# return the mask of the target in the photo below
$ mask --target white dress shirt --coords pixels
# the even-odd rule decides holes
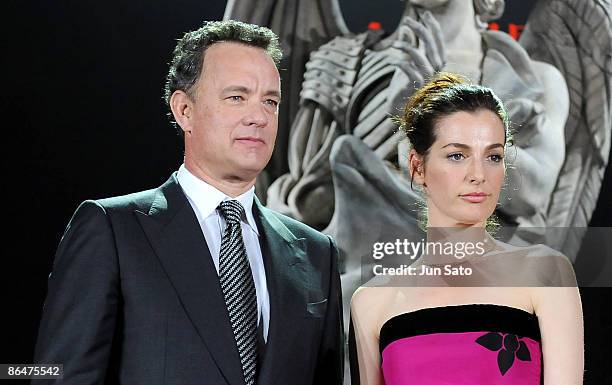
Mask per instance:
[[[252,271],[256,292],[257,300],[258,322],[263,319],[263,339],[267,341],[269,322],[269,296],[267,288],[265,272],[259,238],[259,233],[253,216],[252,209],[254,198],[254,187],[237,197],[232,198],[197,177],[187,170],[184,164],[179,167],[177,176],[178,182],[189,201],[195,213],[210,251],[217,273],[219,273],[219,258],[222,235],[226,225],[225,220],[217,209],[218,205],[225,200],[237,199],[245,209],[245,216],[241,220],[242,233],[250,266]]]

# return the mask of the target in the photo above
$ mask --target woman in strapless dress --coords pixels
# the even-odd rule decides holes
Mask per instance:
[[[501,101],[489,88],[470,84],[457,75],[442,73],[414,93],[399,120],[410,142],[411,148],[408,158],[412,181],[422,189],[426,203],[427,244],[456,244],[468,241],[478,245],[473,253],[463,253],[461,258],[438,249],[426,250],[412,266],[414,273],[401,276],[376,276],[374,281],[356,291],[351,302],[350,353],[352,385],[473,385],[477,384],[582,385],[584,363],[583,326],[581,303],[571,264],[565,256],[546,246],[540,245],[515,247],[496,240],[489,234],[490,222],[505,180],[505,153],[510,137],[506,112]]]

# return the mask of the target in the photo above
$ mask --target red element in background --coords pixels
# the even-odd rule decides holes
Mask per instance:
[[[509,34],[516,40],[518,40],[521,34],[525,27],[525,25],[517,24],[513,23],[509,23],[508,26],[508,34]],[[500,30],[500,26],[498,23],[492,22],[493,23],[489,23],[489,29],[498,31]]]
[[[515,40],[518,40],[522,31],[524,30],[525,26],[520,24],[510,23],[508,25],[508,29],[507,33],[511,35]],[[382,26],[380,22],[376,21],[371,21],[368,25],[368,30],[381,30]],[[494,22],[490,22],[488,26],[490,30],[494,30],[499,31],[500,29],[500,25]]]
[[[522,31],[524,30],[525,26],[523,25],[516,24],[510,23],[508,26],[508,33],[516,40],[518,40]]]
[[[378,30],[382,29],[382,26],[380,22],[375,21],[371,21],[370,23],[369,21],[368,28],[370,30]]]

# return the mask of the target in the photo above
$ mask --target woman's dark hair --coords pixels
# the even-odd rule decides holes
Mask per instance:
[[[459,75],[446,72],[442,72],[433,77],[430,81],[420,88],[409,98],[402,115],[397,118],[401,128],[409,139],[411,146],[419,155],[426,156],[436,139],[435,130],[438,121],[451,114],[462,111],[469,112],[475,112],[479,110],[488,110],[496,114],[503,123],[505,133],[504,144],[512,139],[508,129],[508,117],[502,102],[489,88],[468,83],[466,79]]]
[[[166,79],[164,90],[164,100],[169,109],[171,95],[177,90],[182,90],[193,98],[192,89],[202,72],[205,52],[210,46],[220,42],[236,42],[250,46],[264,49],[274,62],[277,68],[282,58],[282,54],[277,35],[268,28],[232,20],[205,22],[203,26],[197,30],[185,33],[183,37],[179,39],[173,53],[173,58]],[[172,123],[182,136],[182,131],[172,119],[171,110],[168,115]]]
[[[395,119],[408,138],[411,146],[418,154],[426,158],[432,145],[436,139],[436,126],[439,121],[451,114],[458,112],[476,112],[480,110],[488,110],[496,114],[502,122],[504,127],[504,145],[512,142],[507,113],[502,102],[493,92],[490,88],[469,83],[467,79],[457,74],[443,72],[436,75],[410,97],[404,109],[403,114]]]

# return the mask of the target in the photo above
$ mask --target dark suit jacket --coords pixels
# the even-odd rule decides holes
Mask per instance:
[[[120,197],[85,202],[78,208],[70,222],[59,246],[51,275],[36,348],[35,362],[64,364],[64,377],[56,384],[127,384],[131,385],[184,384],[244,384],[240,361],[216,270],[194,212],[174,175],[160,188]],[[258,374],[258,384],[341,384],[343,371],[341,295],[337,265],[337,249],[330,238],[296,221],[265,208],[256,200],[253,209],[258,225],[270,300],[270,321],[265,357]],[[46,383],[38,379],[35,384]]]

